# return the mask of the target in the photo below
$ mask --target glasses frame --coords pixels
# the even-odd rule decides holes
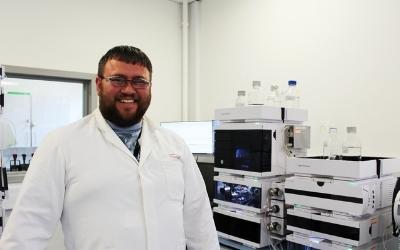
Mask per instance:
[[[116,87],[122,88],[126,87],[129,82],[133,88],[134,87],[136,89],[146,89],[151,85],[151,81],[148,80],[141,77],[135,78],[130,80],[120,76],[110,76],[106,77],[102,76],[98,76],[102,79],[106,80],[112,85]],[[138,81],[139,80],[146,83],[146,84],[142,86],[137,84],[138,83],[134,81]],[[118,79],[122,81],[122,83],[117,83],[112,79]]]

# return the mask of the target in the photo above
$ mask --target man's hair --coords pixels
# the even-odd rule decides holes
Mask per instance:
[[[150,82],[152,75],[152,65],[150,60],[144,52],[137,48],[132,46],[121,45],[110,49],[100,60],[98,66],[98,75],[103,76],[105,64],[110,60],[114,59],[120,61],[131,64],[135,64],[140,65],[144,67],[149,71],[150,75]]]

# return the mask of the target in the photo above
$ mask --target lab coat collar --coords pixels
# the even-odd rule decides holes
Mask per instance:
[[[121,140],[108,124],[102,115],[99,109],[98,108],[94,111],[95,121],[96,119],[96,124],[98,128],[103,135],[105,139],[121,150],[127,154],[133,159],[135,159],[131,152],[129,150],[124,144]]]
[[[98,107],[94,112],[94,114],[97,126],[104,136],[106,140],[107,140],[119,149],[126,153],[133,159],[137,162],[137,160],[112,129],[107,123],[101,113]],[[151,152],[153,143],[155,138],[154,132],[157,128],[147,117],[143,117],[143,122],[141,135],[139,139],[140,147],[141,145],[140,162],[143,163]]]
[[[140,147],[141,145],[140,160],[139,165],[142,165],[143,163],[150,154],[152,150],[153,146],[153,142],[154,143],[156,139],[156,135],[157,127],[150,119],[145,116],[143,118],[142,132],[139,141]]]

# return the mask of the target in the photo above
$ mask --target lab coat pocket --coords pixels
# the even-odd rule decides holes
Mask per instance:
[[[186,250],[186,243],[185,239],[181,240],[180,240],[177,245],[177,248],[175,249],[180,250]]]
[[[163,162],[163,169],[165,174],[166,182],[166,190],[164,190],[168,193],[168,197],[173,200],[182,201],[183,201],[184,191],[184,183],[182,169],[182,163],[178,160],[169,160]]]

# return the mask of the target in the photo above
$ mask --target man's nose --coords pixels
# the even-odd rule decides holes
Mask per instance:
[[[130,82],[128,82],[123,88],[122,86],[121,92],[126,93],[136,93],[136,89],[134,88],[132,83]]]

